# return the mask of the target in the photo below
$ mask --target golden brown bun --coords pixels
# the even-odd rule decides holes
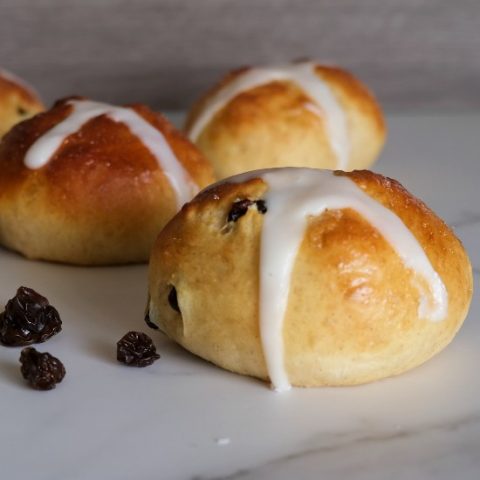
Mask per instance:
[[[147,261],[151,248],[158,233],[177,211],[175,193],[156,159],[137,137],[132,134],[127,126],[104,116],[95,117],[67,139],[49,162],[41,169],[31,170],[24,165],[25,154],[34,141],[69,115],[72,107],[63,100],[56,103],[52,109],[16,126],[4,138],[0,146],[0,243],[30,258],[85,265],[128,263]],[[213,179],[210,165],[196,148],[162,116],[141,105],[133,105],[133,109],[162,133],[180,162],[199,187],[207,186]]]
[[[412,281],[412,275],[389,244],[362,216],[350,209],[328,211],[319,216],[311,217],[294,267],[283,332],[286,368],[290,382],[297,386],[348,385],[364,383],[401,373],[423,363],[446,346],[452,339],[466,317],[472,294],[472,274],[469,260],[464,249],[449,227],[424,204],[409,193],[397,182],[369,171],[358,171],[350,173],[336,173],[350,178],[369,195],[394,212],[414,234],[446,286],[449,299],[447,318],[437,323],[418,317],[419,294]],[[264,379],[268,378],[259,333],[259,250],[263,216],[253,207],[236,222],[226,227],[231,204],[240,199],[261,199],[268,187],[263,180],[256,178],[242,183],[225,183],[210,187],[185,206],[162,231],[152,253],[149,278],[149,318],[171,338],[193,353],[231,371]],[[173,309],[167,300],[174,285],[181,314]]]
[[[33,91],[20,81],[4,71],[0,70],[0,138],[4,136],[13,126],[19,122],[31,117],[44,109],[42,102]]]
[[[335,169],[339,167],[328,137],[324,120],[307,108],[312,102],[297,85],[284,81],[276,81],[242,92],[216,113],[196,140],[196,144],[213,164],[216,176],[221,178],[256,169],[287,166]],[[316,65],[316,71],[329,86],[345,113],[350,145],[350,152],[347,165],[342,170],[350,170],[367,168],[374,163],[385,141],[386,129],[381,109],[370,92],[350,73],[339,68]],[[195,104],[187,118],[185,130],[189,131],[208,101],[218,92],[246,70],[242,69],[230,73]]]

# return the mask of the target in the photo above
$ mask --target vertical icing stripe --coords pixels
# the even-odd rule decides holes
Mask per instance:
[[[46,165],[65,141],[67,137],[77,132],[90,120],[101,115],[106,115],[114,121],[124,123],[136,137],[140,140],[156,159],[159,165],[163,170],[176,194],[178,208],[191,199],[198,189],[175,155],[163,134],[132,109],[114,106],[102,103],[85,100],[72,100],[67,103],[72,106],[72,111],[68,117],[56,125],[42,136],[30,147],[25,156],[25,165],[31,169],[38,169]]]
[[[322,80],[315,70],[316,66],[313,62],[307,62],[280,67],[262,68],[254,68],[246,71],[235,78],[207,100],[206,104],[192,125],[188,133],[190,140],[196,141],[204,129],[214,116],[218,112],[235,97],[245,91],[276,81],[291,81],[300,87],[313,101],[318,108],[307,108],[313,113],[325,120],[327,132],[331,147],[337,159],[337,169],[344,169],[348,166],[349,148],[349,137],[345,112],[326,82]]]

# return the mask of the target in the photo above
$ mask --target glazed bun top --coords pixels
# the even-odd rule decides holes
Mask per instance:
[[[44,107],[39,97],[32,87],[18,77],[7,71],[0,69],[0,139],[15,124],[30,117],[43,110]]]
[[[311,60],[286,65],[242,68],[229,74],[202,97],[193,107],[187,119],[185,129],[190,139],[198,145],[214,163],[219,163],[217,170],[222,178],[226,174],[240,173],[240,167],[250,166],[243,171],[259,168],[287,166],[282,159],[285,154],[290,160],[290,166],[310,166],[348,170],[368,167],[376,158],[383,144],[385,135],[385,125],[381,109],[368,89],[350,73],[338,67],[321,65]],[[235,149],[238,168],[233,165],[221,165],[230,161],[226,158]],[[316,164],[306,158],[313,155],[321,158]],[[303,161],[295,158],[292,152],[305,157]],[[327,147],[319,147],[318,142],[328,143]],[[251,133],[255,134],[256,151]],[[259,160],[250,159],[251,154]],[[313,134],[318,140],[310,139]]]
[[[448,295],[444,283],[432,266],[423,248],[398,216],[364,192],[354,181],[342,175],[323,170],[286,168],[252,172],[229,179],[233,183],[259,179],[269,186],[263,198],[268,208],[268,215],[264,216],[260,255],[261,259],[260,284],[260,328],[263,339],[266,361],[272,383],[277,390],[289,389],[289,381],[285,370],[282,349],[283,320],[286,312],[290,281],[297,253],[302,242],[309,217],[320,215],[328,210],[352,209],[362,215],[389,243],[407,268],[412,270],[417,278],[415,284],[420,296],[418,311],[419,318],[436,322],[445,319],[448,309]]]
[[[244,255],[239,246],[251,252],[242,242],[246,234],[259,247],[252,263],[258,262],[258,313],[259,333],[269,379],[277,390],[287,390],[291,382],[287,373],[284,340],[289,338],[285,331],[285,319],[294,317],[297,331],[319,318],[347,336],[344,341],[347,346],[349,335],[359,334],[366,316],[373,316],[400,345],[403,340],[400,333],[408,307],[408,322],[421,330],[426,325],[439,326],[427,349],[419,364],[439,345],[452,337],[464,317],[471,293],[471,270],[464,250],[449,228],[422,203],[411,195],[397,182],[368,171],[346,172],[299,168],[286,168],[250,172],[229,178],[207,188],[185,207],[161,234],[153,255],[152,272],[166,268],[165,263],[173,263],[174,273],[166,272],[167,281],[177,286],[182,305],[188,305],[185,315],[202,302],[186,300],[184,283],[190,281],[189,262],[196,262],[196,251],[186,261],[182,256],[199,244],[203,258],[221,258],[235,272],[244,270],[229,263]],[[207,247],[191,236],[201,235],[209,235],[204,244],[229,243],[222,255],[204,251]],[[322,283],[327,272],[332,273],[331,282],[339,287],[335,298],[324,298],[328,289]],[[292,310],[292,301],[302,303],[303,316],[295,317],[297,310]],[[218,217],[225,222],[217,239],[213,238]],[[349,305],[353,308],[345,318],[338,318],[338,310]],[[210,321],[211,312],[203,312],[200,330]],[[315,384],[318,380],[296,378],[295,384]],[[301,338],[302,350],[309,351],[308,335]],[[377,378],[400,371],[395,366],[390,373],[378,372]],[[247,278],[236,278],[237,284],[247,285]],[[309,274],[300,274],[299,265],[304,265]],[[261,368],[248,372],[262,377]],[[317,294],[310,298],[305,292],[313,293],[318,286]],[[206,358],[218,360],[211,351]],[[228,369],[237,370],[236,364],[228,364]],[[307,252],[308,260],[297,260]],[[348,382],[357,383],[363,381],[359,377]],[[189,342],[188,338],[180,336],[180,342]],[[247,214],[250,220],[237,220]],[[203,229],[201,218],[209,224]],[[184,273],[189,279],[178,279]],[[240,244],[230,245],[237,238]],[[211,288],[205,278],[206,290]],[[232,260],[230,252],[237,252]],[[254,292],[252,304],[256,305]]]
[[[143,105],[119,107],[92,101],[78,96],[57,101],[52,109],[20,124],[7,135],[0,146],[0,160],[2,164],[2,174],[0,178],[0,190],[4,195],[10,190],[18,187],[30,176],[35,173],[49,180],[49,188],[51,192],[68,190],[73,196],[75,192],[88,191],[93,194],[110,189],[115,192],[115,185],[147,182],[161,171],[170,189],[178,208],[193,197],[200,188],[210,183],[212,178],[211,167],[197,149],[164,118]]]

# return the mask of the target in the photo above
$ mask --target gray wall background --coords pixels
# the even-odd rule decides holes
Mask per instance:
[[[80,94],[107,101],[122,103],[138,101],[163,109],[185,108],[201,92],[224,72],[240,65],[264,63],[309,57],[339,64],[351,70],[368,83],[389,110],[480,110],[480,0],[139,0],[0,0],[0,65],[23,76],[35,85],[47,102],[71,94]]]

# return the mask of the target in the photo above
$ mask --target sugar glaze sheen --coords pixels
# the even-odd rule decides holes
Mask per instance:
[[[363,216],[384,238],[392,247],[406,267],[425,280],[428,287],[427,291],[421,282],[413,282],[419,293],[418,314],[420,318],[434,322],[442,321],[446,317],[448,309],[448,295],[444,283],[432,266],[420,244],[398,216],[368,195],[350,179],[330,171],[301,168],[286,168],[251,172],[230,178],[228,182],[240,183],[255,178],[260,178],[269,186],[264,198],[268,207],[262,227],[259,269],[260,289],[259,314],[261,339],[268,372],[274,390],[281,392],[291,388],[285,368],[283,341],[283,325],[290,289],[290,281],[297,254],[305,232],[308,216],[318,216],[327,210],[351,208]]]
[[[140,103],[122,107],[92,101],[84,97],[70,97],[56,101],[48,110],[23,121],[2,139],[0,154],[1,173],[0,178],[0,242],[2,246],[18,252],[28,258],[78,265],[111,265],[147,262],[158,233],[186,202],[190,201],[199,189],[213,183],[214,177],[210,163],[200,151],[161,114]]]
[[[143,118],[131,108],[119,107],[103,103],[86,100],[70,100],[66,103],[71,107],[71,112],[66,118],[44,134],[30,147],[25,156],[24,163],[30,169],[38,169],[44,167],[52,158],[67,138],[80,130],[90,120],[104,114],[114,121],[124,123],[130,130],[148,149],[163,170],[176,194],[178,209],[198,192],[198,188],[194,183],[175,155],[162,133]]]
[[[398,375],[421,365],[445,348],[455,336],[466,317],[472,296],[472,269],[467,253],[450,227],[419,199],[414,196],[397,181],[368,170],[348,172],[300,168],[280,168],[253,171],[228,178],[206,188],[182,209],[160,234],[152,252],[149,277],[150,317],[166,335],[194,354],[229,371],[269,381],[274,389],[280,392],[295,387],[350,386],[364,384]],[[175,286],[181,315],[167,302],[171,286]],[[231,211],[240,204],[248,207],[233,219]],[[259,210],[256,206],[260,200],[266,208]]]

